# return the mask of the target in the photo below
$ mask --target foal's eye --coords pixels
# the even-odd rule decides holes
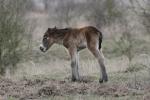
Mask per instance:
[[[50,38],[48,37],[44,37],[45,40],[48,40]]]
[[[49,38],[50,37],[45,38],[48,40]]]

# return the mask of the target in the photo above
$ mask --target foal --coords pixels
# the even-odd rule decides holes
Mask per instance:
[[[99,80],[100,83],[109,81],[108,80],[108,79],[104,63],[104,58],[101,49],[102,37],[102,33],[94,27],[90,26],[86,26],[88,27],[78,28],[73,28],[57,29],[56,27],[54,28],[47,28],[49,29],[45,32],[43,38],[41,46],[40,44],[40,49],[42,52],[46,52],[54,43],[60,44],[67,48],[71,57],[71,61],[72,75],[72,81],[78,81],[80,80],[79,75],[78,69],[79,65],[78,54],[79,51],[85,48],[88,48],[96,58],[98,61],[100,67],[102,76]]]

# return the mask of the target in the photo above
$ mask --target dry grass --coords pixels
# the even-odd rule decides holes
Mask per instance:
[[[89,99],[97,100],[99,99],[106,100],[111,98],[113,100],[149,100],[149,95],[147,91],[149,91],[149,82],[150,84],[149,78],[150,80],[149,74],[150,76],[149,69],[148,71],[146,66],[142,68],[135,65],[139,63],[145,64],[147,67],[150,61],[147,59],[145,60],[143,55],[139,57],[134,58],[133,62],[133,66],[135,64],[132,69],[134,69],[131,71],[126,71],[129,69],[128,64],[129,64],[128,60],[125,56],[113,58],[114,59],[106,59],[106,63],[109,77],[109,82],[105,84],[102,84],[102,85],[98,83],[99,75],[99,69],[98,64],[96,60],[91,53],[87,50],[83,50],[80,54],[80,72],[81,76],[86,76],[89,83],[85,83],[86,81],[82,83],[70,83],[71,70],[70,65],[70,58],[68,54],[65,49],[61,46],[57,45],[55,45],[45,54],[41,54],[41,58],[36,61],[32,60],[28,62],[22,63],[18,66],[21,66],[13,76],[11,76],[11,79],[15,80],[17,79],[16,83],[11,82],[13,83],[11,84],[17,84],[13,86],[10,85],[10,87],[14,87],[19,91],[18,89],[22,88],[23,89],[24,87],[24,82],[34,84],[28,87],[22,91],[25,95],[27,90],[29,94],[30,93],[35,93],[34,97],[32,99],[36,98],[39,100],[45,98],[45,100],[59,100],[60,98],[63,100],[91,100]],[[10,92],[10,96],[14,97],[13,93]],[[14,89],[10,89],[11,92],[15,91]],[[40,96],[36,94],[37,92],[41,94]],[[133,68],[138,68],[138,70],[133,70],[135,69]],[[9,89],[8,85],[5,89]],[[84,93],[81,89],[85,89]],[[95,93],[92,91],[96,89]],[[72,91],[73,92],[68,92],[68,91]],[[5,82],[8,83],[10,82]],[[83,87],[81,86],[84,85]],[[35,89],[36,86],[36,91]],[[88,92],[91,91],[90,93]],[[115,92],[110,92],[113,91]],[[24,99],[27,100],[29,99]]]
[[[38,62],[33,60],[31,60],[28,62],[22,63],[17,66],[20,66],[17,71],[14,77],[18,77],[19,78],[29,76],[37,75],[41,75],[53,77],[59,76],[59,77],[63,78],[67,76],[71,75],[70,58],[65,49],[60,46],[56,45],[55,46],[51,48],[51,49],[48,53],[40,55],[42,59],[39,59]],[[100,74],[100,69],[97,61],[93,56],[88,50],[83,50],[85,51],[81,51],[80,56],[80,65],[79,69],[81,76],[91,76],[96,77],[98,78]],[[124,57],[119,57],[111,59],[106,59],[105,62],[108,73],[120,72],[124,72],[127,68],[128,66],[128,62],[127,58],[123,56]]]

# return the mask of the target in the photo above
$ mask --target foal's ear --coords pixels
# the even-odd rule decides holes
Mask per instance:
[[[48,28],[48,32],[51,31],[51,28]]]
[[[55,29],[57,29],[56,25],[54,28]]]

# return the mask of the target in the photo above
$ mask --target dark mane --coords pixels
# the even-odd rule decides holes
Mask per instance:
[[[55,33],[62,34],[68,33],[72,31],[72,28],[65,28],[63,29],[57,29],[57,32]]]
[[[72,28],[64,28],[60,30],[67,31],[72,30]]]
[[[73,30],[70,28],[58,29],[58,28],[52,31],[55,31],[53,33],[55,34],[53,36],[56,38],[60,38],[60,39],[64,38],[64,37],[66,34],[71,32]]]

